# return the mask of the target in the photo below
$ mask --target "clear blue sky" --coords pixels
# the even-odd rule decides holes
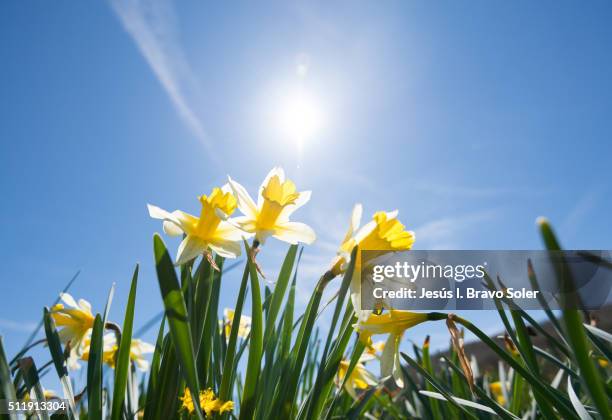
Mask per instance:
[[[83,270],[71,292],[90,301],[100,312],[112,281],[118,288],[111,317],[120,322],[134,263],[142,263],[135,324],[141,325],[162,308],[152,262],[152,235],[161,225],[147,216],[146,203],[197,212],[195,197],[224,182],[229,173],[253,193],[272,165],[282,165],[301,189],[313,189],[312,201],[296,214],[296,219],[313,225],[319,236],[317,243],[306,249],[300,287],[306,292],[333,255],[355,201],[364,203],[366,216],[379,209],[400,209],[400,219],[417,234],[416,248],[479,249],[540,249],[534,219],[546,214],[554,223],[566,248],[610,249],[610,169],[612,146],[612,3],[605,1],[579,3],[571,1],[375,2],[232,3],[231,9],[207,2],[0,2],[0,168],[2,260],[0,327],[9,355],[17,351],[42,313],[77,269]],[[288,99],[299,87],[312,99],[319,122],[299,150],[295,140],[278,122]],[[264,268],[272,279],[285,247],[271,242],[261,254]],[[221,305],[233,306],[238,281],[235,274],[227,278]],[[485,313],[473,313],[470,317],[495,330]],[[307,64],[307,77],[298,77],[296,66]],[[441,331],[433,345],[444,345],[447,339]],[[168,241],[174,253],[177,242]]]

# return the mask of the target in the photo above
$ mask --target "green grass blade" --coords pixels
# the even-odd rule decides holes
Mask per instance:
[[[540,376],[540,371],[535,352],[525,325],[521,316],[517,311],[512,310],[510,311],[514,322],[518,339],[518,344],[522,350],[521,353],[528,367],[536,376]],[[554,411],[550,402],[539,391],[534,389],[533,391],[534,397],[542,414],[546,418],[554,418]]]
[[[33,389],[38,401],[45,401],[44,392],[41,384],[36,366],[32,358],[30,356],[25,358],[19,359],[18,366],[22,373],[26,388],[29,391]],[[49,415],[47,410],[38,411],[40,420],[49,420]]]
[[[580,400],[573,388],[570,377],[568,377],[567,385],[567,389],[569,397],[577,413],[581,420],[593,420],[592,418],[583,404]]]
[[[582,315],[578,310],[573,308],[575,301],[579,299],[576,292],[568,294],[566,292],[575,290],[571,271],[566,261],[562,260],[562,264],[554,264],[560,284],[560,301],[561,307],[571,308],[562,310],[562,317],[568,340],[573,350],[573,357],[580,370],[580,374],[592,399],[594,404],[604,418],[612,418],[612,411],[605,391],[604,384],[595,366],[594,362],[590,356],[591,348],[584,329]],[[546,219],[539,219],[538,223],[543,240],[548,250],[553,251],[562,250],[550,225]]]
[[[275,329],[275,323],[290,279],[297,253],[298,245],[291,245],[286,255],[276,282],[267,315],[264,340],[263,341],[265,347],[269,339],[271,334]]]
[[[160,369],[163,347],[164,331],[165,327],[165,315],[161,321],[153,355],[149,372],[149,378],[146,390],[147,390],[144,407],[144,420],[149,420],[151,417],[151,412],[155,404],[154,403],[160,384],[159,383],[160,379],[159,378]]]
[[[168,334],[165,338],[162,348],[161,361],[159,372],[158,387],[155,391],[155,396],[153,397],[154,405],[150,411],[151,419],[158,420],[167,420],[176,417],[180,386],[180,374],[178,362],[174,345],[172,341],[172,337]]]
[[[406,354],[402,352],[400,354],[408,364],[418,371],[427,381],[429,383],[432,385],[433,389],[443,395],[445,399],[455,407],[462,411],[465,416],[472,419],[477,420],[478,418],[464,407],[456,402],[452,395],[448,392],[446,388],[441,384],[424,368]]]
[[[163,241],[159,235],[154,234],[154,251],[158,280],[171,335],[183,376],[193,396],[199,395],[199,386],[193,344],[186,306],[178,282],[173,264]],[[202,420],[203,414],[199,405],[195,404],[197,416]]]
[[[256,268],[251,259],[247,258],[250,276],[251,292],[251,301],[252,319],[250,336],[249,351],[247,366],[245,377],[243,395],[241,403],[240,419],[251,419],[255,410],[258,389],[257,388],[261,365],[261,360],[263,349],[263,311],[262,307],[260,286]],[[250,255],[250,249],[245,240],[246,255]]]
[[[15,389],[12,380],[10,371],[2,341],[2,337],[0,335],[0,398],[16,401],[17,399]],[[17,415],[12,413],[7,416],[12,420],[17,420]]]
[[[102,320],[99,314],[95,318],[92,330],[88,361],[87,366],[87,397],[88,403],[87,410],[88,418],[95,420],[102,419],[103,402],[102,397],[102,391],[103,377],[102,368],[104,344],[103,343],[103,334],[104,330]]]
[[[239,325],[248,284],[249,272],[249,265],[247,260],[242,278],[237,300],[234,310],[234,316],[226,352],[223,369],[223,373],[219,396],[222,401],[227,401],[230,397],[232,379],[233,379],[234,360],[235,356],[238,337]]]
[[[139,267],[137,264],[133,275],[127,304],[125,314],[123,326],[121,334],[115,367],[115,371],[111,417],[112,420],[119,420],[122,415],[122,411],[126,394],[128,376],[130,373],[130,357],[132,333],[133,326],[136,292]]]
[[[66,363],[60,339],[56,329],[55,324],[50,314],[49,310],[45,306],[43,317],[44,328],[48,346],[52,357],[57,374],[60,380],[64,395],[69,403],[70,409],[74,416],[76,416],[76,407],[74,394],[71,381],[68,376],[68,372],[66,367]]]
[[[519,418],[493,400],[478,384],[474,384],[474,390],[475,394],[480,398],[481,402],[486,403],[487,406],[494,410],[496,414],[505,420],[515,420]],[[467,384],[468,382],[466,377],[461,368],[451,361],[446,359],[447,362],[453,371]]]
[[[573,411],[564,400],[563,400],[549,388],[548,384],[543,383],[541,379],[532,373],[518,362],[509,354],[505,351],[486,334],[470,322],[460,316],[455,316],[454,320],[462,325],[482,341],[502,359],[512,367],[515,371],[526,379],[531,384],[532,388],[536,389],[543,394],[550,400],[554,402],[554,406],[564,418],[577,418]]]

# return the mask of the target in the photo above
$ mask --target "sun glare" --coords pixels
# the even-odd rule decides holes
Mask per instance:
[[[320,110],[314,98],[303,90],[300,90],[289,96],[281,106],[279,110],[279,124],[284,134],[301,146],[319,130],[321,125],[321,117]]]

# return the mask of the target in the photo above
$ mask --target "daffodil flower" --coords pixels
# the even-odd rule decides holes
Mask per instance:
[[[351,281],[351,298],[355,312],[359,319],[365,319],[371,314],[372,310],[362,310],[361,305],[361,280],[362,260],[361,251],[367,250],[384,251],[397,251],[410,250],[415,240],[415,234],[411,231],[407,231],[402,223],[397,218],[398,210],[391,212],[387,212],[379,211],[374,214],[372,220],[358,230],[352,239],[345,238],[341,249],[351,249],[358,244],[360,252],[358,253],[353,274]],[[361,210],[354,210],[351,220],[351,226],[348,232],[353,232],[356,230],[355,221]]]
[[[357,244],[354,237],[360,225],[363,209],[361,204],[357,203],[352,210],[351,217],[348,230],[338,249],[336,258],[332,264],[331,272],[336,276],[342,274],[347,270],[352,250]]]
[[[344,387],[347,393],[354,399],[358,399],[357,390],[362,390],[366,389],[370,386],[375,386],[378,382],[375,376],[367,370],[360,360],[354,367],[350,375],[344,383]],[[350,366],[350,361],[346,360],[342,360],[339,365],[337,379],[337,385],[339,386],[342,384]]]
[[[252,318],[241,314],[238,332],[238,337],[246,339],[250,333]],[[224,311],[224,319],[223,326],[225,330],[225,335],[228,340],[229,338],[234,318],[235,311],[233,309],[225,308]]]
[[[214,392],[210,389],[206,390],[200,391],[199,402],[200,407],[205,413],[207,418],[212,416],[214,412],[222,414],[233,410],[233,401],[222,401],[214,396]],[[195,410],[194,402],[189,389],[185,388],[184,396],[180,398],[182,403],[182,409],[187,411],[189,414],[193,414]]]
[[[507,381],[505,389],[503,389],[502,384],[503,383],[499,381],[495,381],[497,382],[494,382],[489,385],[491,393],[498,403],[499,404],[503,406],[506,404],[505,392],[509,387],[510,385]]]
[[[360,320],[354,325],[354,329],[359,333],[359,339],[367,346],[372,345],[371,335],[389,334],[381,356],[381,377],[387,377],[392,375],[400,387],[403,382],[399,354],[399,347],[403,334],[406,330],[427,320],[429,316],[425,313],[420,313],[408,311],[391,310],[379,315],[371,313],[366,320]]]
[[[282,168],[273,168],[266,177],[260,188],[257,205],[243,186],[229,177],[229,182],[238,202],[238,207],[244,216],[234,218],[233,222],[246,232],[254,234],[257,241],[263,245],[268,237],[272,236],[277,239],[288,243],[295,244],[299,242],[309,244],[313,242],[316,238],[315,232],[307,224],[289,221],[289,218],[293,212],[309,201],[311,195],[311,191],[297,192],[295,184],[290,180],[286,179]]]
[[[207,251],[211,250],[223,257],[234,258],[241,254],[241,239],[251,236],[232,224],[227,218],[235,211],[237,201],[226,184],[223,188],[214,188],[209,196],[203,195],[198,198],[202,207],[199,218],[182,211],[177,210],[171,213],[158,207],[148,204],[149,215],[153,218],[163,220],[163,228],[165,233],[171,236],[186,235],[179,247],[176,259],[176,265],[183,264],[192,260],[201,254],[205,254],[210,257]]]
[[[143,341],[139,339],[132,338],[130,348],[130,359],[140,371],[147,371],[149,368],[149,361],[145,358],[145,354],[149,354],[154,352],[155,348],[152,344]],[[118,348],[116,337],[114,333],[104,334],[103,341],[103,353],[102,360],[110,367],[114,369]],[[86,349],[83,353],[82,360],[88,361],[89,357],[89,353],[90,337],[86,341]]]
[[[90,333],[95,319],[91,310],[91,304],[87,301],[83,299],[79,299],[78,304],[70,294],[61,292],[60,296],[62,303],[57,304],[52,307],[50,313],[57,327],[61,327],[58,333],[60,339],[64,344],[69,345],[71,356],[74,355],[71,362],[78,358],[84,351],[83,345],[88,333]]]

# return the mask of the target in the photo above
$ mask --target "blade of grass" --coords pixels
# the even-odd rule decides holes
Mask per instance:
[[[19,369],[22,371],[25,384],[29,393],[33,388],[37,400],[42,402],[46,401],[43,389],[40,383],[39,377],[35,363],[31,357],[27,357],[18,360]],[[40,420],[49,420],[49,415],[47,410],[42,410],[37,412]]]
[[[563,309],[562,317],[568,340],[573,350],[573,357],[580,370],[580,374],[595,405],[604,418],[612,418],[612,411],[605,390],[603,382],[596,369],[594,362],[590,356],[591,349],[583,325],[583,316],[576,308],[576,304],[579,299],[575,288],[571,271],[564,257],[561,255],[561,264],[553,264],[556,270],[561,292],[560,297],[560,305]],[[544,219],[539,219],[538,223],[546,248],[550,251],[561,251],[560,246],[550,224]]]
[[[122,415],[122,411],[126,394],[127,383],[130,370],[130,355],[136,293],[139,266],[136,265],[133,275],[127,304],[123,326],[118,346],[117,361],[116,359],[111,416],[111,420],[119,420]]]
[[[291,245],[288,250],[280,270],[277,281],[275,285],[267,315],[263,344],[265,348],[271,334],[275,328],[275,323],[292,273],[298,247],[297,245]]]
[[[154,398],[156,397],[159,386],[159,377],[163,345],[165,322],[165,317],[162,317],[162,320],[159,329],[154,351],[151,363],[148,384],[146,390],[147,390],[144,408],[144,420],[149,420],[151,416],[151,410],[154,405]]]
[[[154,250],[158,279],[171,335],[183,376],[193,396],[199,395],[199,383],[197,374],[193,343],[186,307],[177,279],[175,270],[165,245],[160,236],[155,233],[154,240]],[[202,419],[203,415],[199,404],[194,404],[195,410],[198,418]]]
[[[4,349],[2,337],[0,335],[0,397],[4,399],[13,401],[17,400],[15,389],[13,384],[9,367]],[[7,416],[12,420],[17,420],[18,416],[14,413],[9,413]]]
[[[56,329],[55,324],[50,314],[49,310],[45,306],[43,316],[43,320],[47,343],[52,357],[57,374],[60,380],[64,395],[68,401],[72,413],[76,418],[76,407],[74,394],[71,381],[69,379],[66,363],[60,339]]]
[[[576,418],[576,416],[567,404],[544,383],[541,380],[515,360],[494,341],[477,327],[466,319],[458,316],[454,316],[454,320],[462,325],[471,332],[506,362],[519,374],[525,378],[532,386],[543,394],[549,399],[555,401],[555,406],[562,416],[566,418]]]
[[[249,269],[251,289],[251,302],[252,318],[250,336],[249,352],[244,384],[243,394],[241,402],[240,419],[251,419],[255,410],[255,404],[257,397],[257,386],[259,378],[263,348],[263,313],[259,281],[255,265],[251,259],[247,257],[247,262]],[[247,252],[246,255],[251,255],[251,251],[246,241],[244,241],[244,245]]]
[[[104,348],[103,341],[103,324],[99,313],[95,318],[92,330],[87,367],[87,414],[89,419],[96,420],[103,418],[103,407],[102,392],[103,376],[102,372],[103,352]]]
[[[445,387],[437,381],[435,379],[430,373],[415,361],[406,354],[400,351],[400,354],[408,364],[414,368],[420,374],[431,384],[433,388],[445,397],[451,404],[457,408],[466,416],[472,419],[478,419],[475,415],[470,412],[464,407],[456,402],[451,394],[447,391]]]

